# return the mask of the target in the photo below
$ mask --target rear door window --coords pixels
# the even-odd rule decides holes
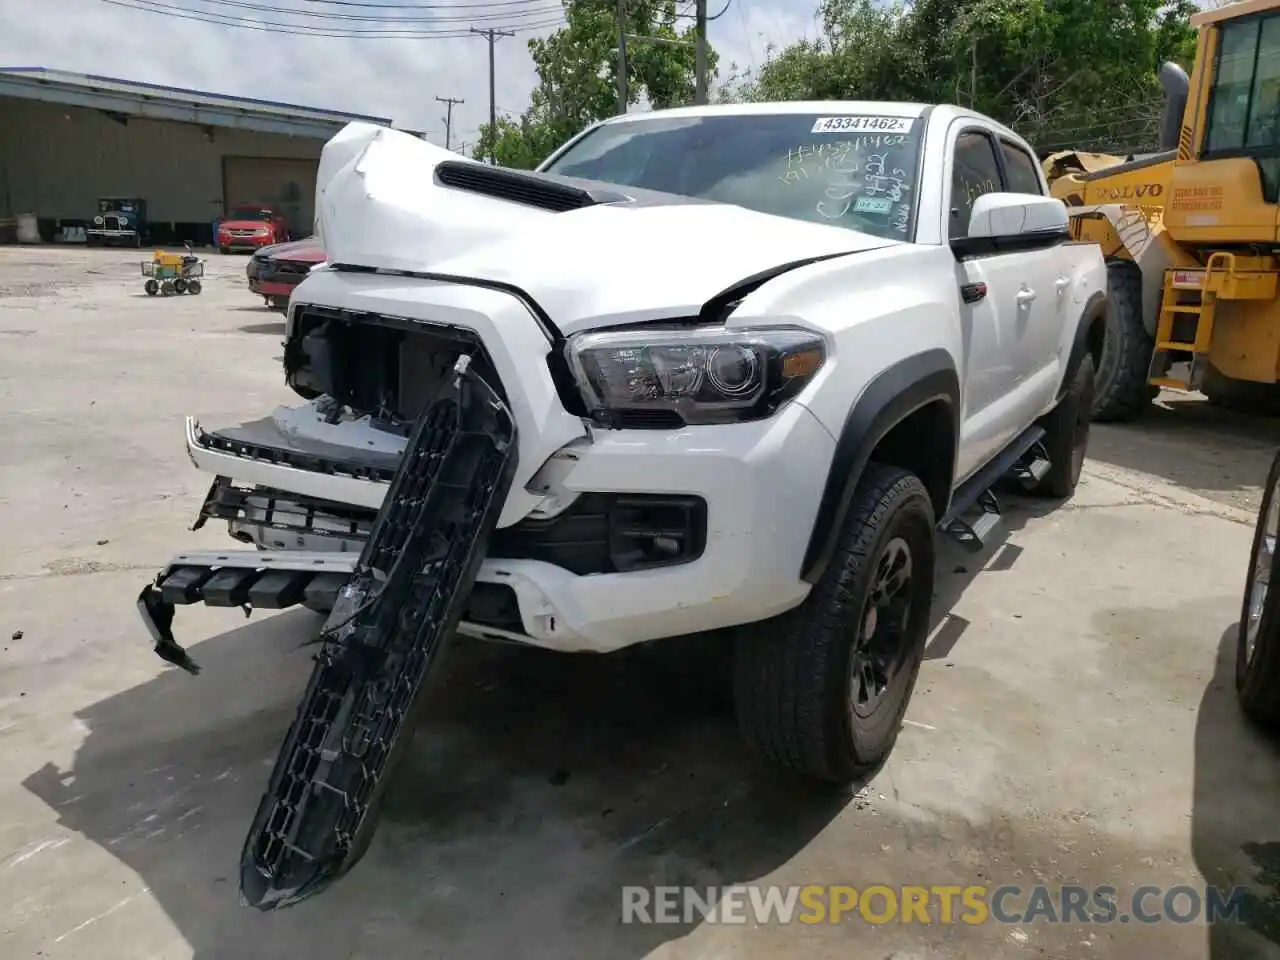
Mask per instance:
[[[1001,148],[1005,165],[1007,183],[1006,188],[1008,192],[1040,195],[1044,195],[1036,163],[1025,150],[1007,141],[1001,140]]]

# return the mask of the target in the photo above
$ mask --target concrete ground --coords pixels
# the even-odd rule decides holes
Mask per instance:
[[[1024,501],[1012,506],[1006,541],[979,558],[949,553],[938,587],[939,624],[896,753],[872,784],[853,795],[808,790],[757,766],[742,749],[705,663],[680,666],[664,651],[595,659],[459,644],[446,685],[388,797],[385,817],[366,860],[327,894],[274,916],[236,906],[239,848],[307,675],[315,615],[180,610],[178,628],[205,672],[195,679],[156,660],[132,605],[143,582],[179,548],[229,545],[220,530],[187,531],[208,482],[189,466],[180,439],[185,412],[219,425],[291,401],[278,368],[282,322],[244,290],[242,257],[212,258],[200,298],[146,299],[132,252],[0,248],[0,956],[138,960],[423,957],[474,958],[864,958],[868,960],[1118,957],[1232,960],[1280,956],[1280,908],[1255,910],[1253,925],[937,925],[621,925],[622,884],[1111,884],[1124,896],[1142,885],[1256,884],[1260,898],[1280,894],[1280,752],[1240,722],[1229,667],[1258,489],[1280,436],[1276,422],[1224,418],[1196,400],[1171,398],[1138,425],[1096,428],[1086,477],[1073,502],[1054,510]]]

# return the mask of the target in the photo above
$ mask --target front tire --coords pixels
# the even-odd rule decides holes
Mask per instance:
[[[144,290],[148,296],[156,296],[160,291],[160,285],[158,281],[154,279],[147,279],[144,284]]]
[[[1103,347],[1097,368],[1097,381],[1093,417],[1100,422],[1121,422],[1133,420],[1147,407],[1158,393],[1147,381],[1154,348],[1154,337],[1146,331],[1143,319],[1142,274],[1137,265],[1129,261],[1116,261],[1107,264],[1108,304]]]
[[[800,606],[772,619],[741,628],[734,652],[734,701],[740,731],[753,750],[772,763],[813,779],[846,783],[870,773],[886,759],[894,745],[919,672],[928,631],[935,562],[935,516],[927,490],[915,475],[896,467],[871,462],[862,475],[829,566]]]
[[[1238,698],[1244,713],[1253,722],[1267,729],[1280,730],[1280,589],[1269,589],[1280,532],[1280,454],[1276,454],[1270,470],[1264,498],[1256,523],[1238,629],[1235,680]]]

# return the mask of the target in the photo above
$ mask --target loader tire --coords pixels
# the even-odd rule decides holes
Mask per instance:
[[[1134,263],[1126,261],[1114,261],[1108,264],[1108,305],[1104,343],[1097,371],[1093,418],[1101,422],[1122,422],[1134,419],[1148,406],[1159,390],[1148,384],[1148,373],[1154,348],[1154,338],[1147,332],[1143,321],[1141,272]]]
[[[1201,391],[1212,405],[1234,412],[1272,417],[1280,416],[1280,385],[1237,380],[1226,376],[1211,365],[1206,369]]]

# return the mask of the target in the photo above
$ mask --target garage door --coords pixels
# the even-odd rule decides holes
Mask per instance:
[[[232,205],[247,203],[269,205],[280,209],[288,221],[295,236],[307,236],[312,232],[314,215],[314,198],[319,160],[234,157],[226,157],[224,161],[224,195],[225,213]]]

